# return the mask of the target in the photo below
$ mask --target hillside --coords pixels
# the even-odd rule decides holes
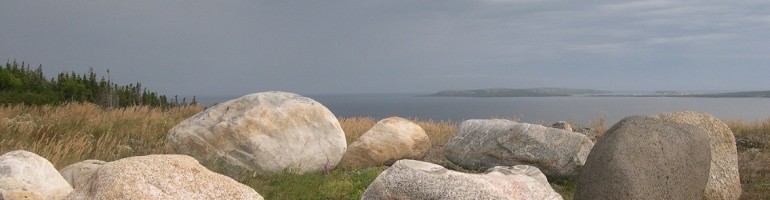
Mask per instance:
[[[539,97],[562,96],[574,96],[579,95],[600,94],[609,93],[605,91],[586,89],[579,89],[557,88],[540,88],[518,89],[513,89],[499,88],[497,89],[486,89],[464,90],[445,90],[430,95],[428,96],[443,97]]]
[[[722,98],[770,98],[770,91],[748,91],[746,92],[740,92],[722,93],[700,94],[688,95],[686,96],[695,97],[701,97]]]

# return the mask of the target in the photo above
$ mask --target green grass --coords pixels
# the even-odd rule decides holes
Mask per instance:
[[[370,183],[383,171],[383,167],[374,167],[361,170],[332,170],[326,174],[321,172],[299,175],[291,172],[287,172],[267,177],[257,176],[240,180],[245,184],[257,189],[255,190],[267,199],[337,199],[341,200],[346,199],[359,199]]]

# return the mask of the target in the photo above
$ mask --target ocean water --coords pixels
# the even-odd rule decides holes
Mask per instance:
[[[462,97],[422,97],[417,94],[350,94],[346,95],[305,95],[327,106],[337,117],[371,117],[379,119],[395,116],[425,120],[460,122],[467,119],[485,119],[492,118],[515,119],[531,123],[548,124],[558,121],[573,121],[582,124],[586,124],[600,116],[605,117],[605,123],[609,125],[613,124],[624,117],[634,115],[648,115],[661,112],[692,111],[701,111],[709,113],[723,120],[741,119],[746,120],[764,120],[770,118],[770,98],[698,98],[676,97],[504,97],[484,98]],[[198,100],[205,105],[211,105],[231,99],[238,96],[221,97],[202,97]]]

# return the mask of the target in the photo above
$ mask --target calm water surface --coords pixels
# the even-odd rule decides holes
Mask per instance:
[[[667,97],[505,97],[493,98],[449,97],[421,97],[410,94],[389,94],[385,95],[307,95],[326,106],[338,117],[351,117],[366,116],[380,119],[392,116],[398,116],[407,118],[430,119],[438,121],[462,121],[466,119],[505,118],[513,118],[532,123],[550,123],[569,120],[585,124],[601,115],[605,116],[607,124],[613,124],[626,116],[635,115],[648,115],[660,112],[668,112],[694,110],[708,112],[723,120],[741,119],[746,120],[763,120],[770,117],[770,98],[689,98]],[[209,97],[199,99],[203,104],[210,105],[236,97]]]

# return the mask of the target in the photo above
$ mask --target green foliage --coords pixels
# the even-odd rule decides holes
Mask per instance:
[[[574,193],[576,192],[577,186],[577,181],[575,180],[557,180],[550,183],[550,184],[554,190],[558,193],[566,200],[570,200],[574,198]]]
[[[384,169],[381,167],[374,167],[361,170],[333,170],[327,173],[318,172],[300,175],[286,171],[282,173],[270,176],[258,176],[241,182],[254,188],[266,199],[360,199],[366,189],[369,185]]]
[[[58,74],[56,78],[47,79],[43,74],[42,65],[33,70],[27,64],[8,61],[4,66],[0,66],[0,105],[11,105],[15,104],[36,105],[59,104],[66,102],[87,102],[94,103],[103,107],[124,107],[142,105],[165,108],[197,104],[195,97],[191,103],[186,103],[186,98],[180,103],[176,96],[172,101],[161,95],[143,88],[140,83],[132,84],[125,86],[118,85],[103,77],[97,81],[97,75],[92,69],[86,74],[67,73],[63,72]]]

